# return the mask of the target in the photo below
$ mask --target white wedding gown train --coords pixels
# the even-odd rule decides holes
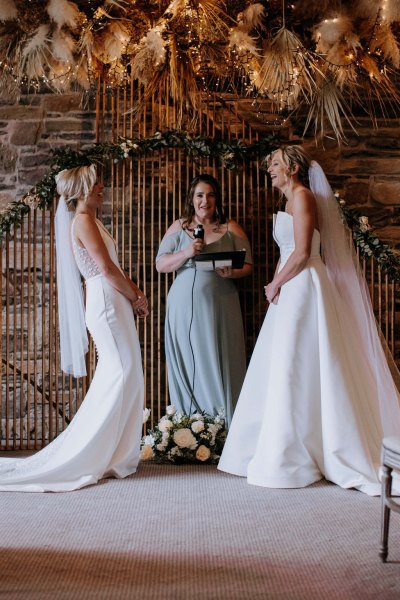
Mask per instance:
[[[324,477],[344,488],[356,488],[370,495],[380,495],[379,471],[382,430],[375,384],[364,358],[363,350],[355,336],[340,297],[328,278],[325,266],[320,256],[320,233],[314,230],[311,256],[305,269],[281,288],[278,304],[270,305],[254,350],[218,467],[224,471],[246,477],[250,484],[276,488],[304,487]],[[274,234],[281,251],[281,269],[294,248],[293,224],[291,214],[278,212]]]
[[[73,244],[78,265],[86,280],[86,324],[94,340],[99,358],[95,374],[87,394],[71,423],[54,441],[31,457],[19,459],[5,458],[0,459],[0,491],[44,492],[49,491],[58,492],[75,490],[97,482],[101,478],[112,476],[122,478],[135,472],[138,464],[143,417],[143,378],[141,354],[132,307],[129,301],[107,282],[105,277],[99,274],[95,264],[84,249],[78,247],[75,240]],[[113,261],[118,265],[114,242],[98,221],[99,229]]]

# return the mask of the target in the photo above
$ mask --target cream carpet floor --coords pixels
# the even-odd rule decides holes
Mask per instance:
[[[95,486],[74,492],[59,494],[0,493],[0,598],[8,600],[86,599],[197,600],[210,599],[348,600],[400,600],[400,515],[392,514],[388,564],[382,564],[378,558],[380,527],[380,500],[324,482],[300,490],[272,490],[248,485],[245,480],[219,472],[212,466],[185,466],[145,464],[141,465],[137,474],[124,480],[106,480]]]

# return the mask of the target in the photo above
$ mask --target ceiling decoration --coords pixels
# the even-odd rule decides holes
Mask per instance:
[[[373,120],[387,112],[397,113],[400,98],[396,82],[400,61],[398,36],[400,16],[400,0],[266,0],[261,2],[206,0],[89,0],[73,2],[69,0],[0,0],[0,97],[17,97],[21,90],[48,88],[58,93],[74,89],[91,91],[100,76],[106,83],[107,89],[128,85],[135,80],[146,86],[140,102],[145,102],[151,94],[170,95],[179,103],[181,122],[188,115],[197,117],[199,98],[211,93],[228,93],[238,98],[251,98],[255,104],[269,102],[271,126],[280,125],[289,115],[302,114],[305,129],[319,136],[330,135],[343,140],[345,126],[355,126],[354,113],[366,112]]]

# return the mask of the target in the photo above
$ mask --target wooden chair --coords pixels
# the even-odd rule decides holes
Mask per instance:
[[[400,512],[400,505],[392,499],[392,473],[393,469],[400,470],[400,437],[388,437],[383,439],[382,446],[381,460],[382,466],[382,489],[381,504],[382,508],[381,517],[381,543],[379,555],[383,563],[387,561],[388,551],[388,542],[390,515],[390,511]]]

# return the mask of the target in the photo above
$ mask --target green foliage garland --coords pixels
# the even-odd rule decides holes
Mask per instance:
[[[344,200],[340,199],[338,194],[336,193],[345,221],[353,233],[353,238],[356,246],[359,250],[360,255],[364,257],[373,257],[384,274],[388,275],[389,279],[400,282],[400,253],[383,242],[374,234],[373,229],[369,224],[367,218],[359,215],[356,210],[350,209],[346,204]]]
[[[62,170],[93,163],[100,163],[108,158],[118,163],[128,157],[137,158],[162,149],[171,148],[181,148],[196,161],[202,158],[217,158],[226,169],[235,169],[239,161],[254,159],[269,153],[273,147],[279,146],[279,140],[274,134],[267,134],[263,139],[247,145],[240,140],[221,140],[199,136],[192,136],[183,131],[173,130],[162,132],[157,132],[153,135],[145,138],[137,139],[120,138],[117,142],[98,143],[80,151],[76,151],[69,147],[54,150],[51,165],[51,170],[20,200],[9,204],[0,214],[0,239],[13,228],[18,228],[24,214],[32,208],[46,209],[52,205],[56,191],[55,175]]]
[[[240,140],[225,140],[189,135],[186,131],[170,130],[164,132],[157,132],[151,136],[139,139],[120,138],[117,142],[98,143],[80,151],[76,151],[69,147],[54,150],[50,171],[20,200],[10,203],[0,214],[0,240],[12,229],[19,229],[23,216],[33,208],[45,209],[52,205],[56,191],[55,175],[61,170],[103,161],[109,159],[118,162],[128,157],[137,158],[162,149],[171,148],[181,148],[196,161],[205,158],[216,158],[226,169],[234,170],[241,161],[264,157],[275,147],[279,145],[279,140],[274,134],[269,134],[251,144],[246,144]],[[383,272],[396,281],[400,281],[400,259],[397,252],[381,241],[374,234],[370,226],[353,210],[347,207],[344,201],[338,198],[346,221],[353,232],[353,238],[362,256],[374,257]]]

